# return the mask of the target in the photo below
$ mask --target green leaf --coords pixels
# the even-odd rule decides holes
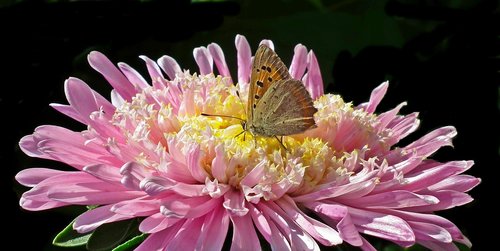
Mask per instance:
[[[69,225],[64,228],[61,232],[59,232],[53,240],[53,245],[63,247],[72,247],[81,246],[85,245],[88,241],[92,233],[81,234],[75,231],[72,226],[74,221],[72,221]]]
[[[130,219],[132,220],[127,220],[104,224],[97,228],[91,236],[87,243],[87,249],[93,251],[101,251],[108,250],[112,249],[117,246],[121,243],[137,228],[138,224],[136,219]]]
[[[147,235],[146,234],[142,234],[137,236],[136,236],[120,245],[113,249],[112,251],[124,251],[129,250],[138,246],[145,239]]]

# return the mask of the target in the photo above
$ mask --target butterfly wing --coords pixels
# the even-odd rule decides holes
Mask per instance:
[[[284,80],[279,80],[272,84],[257,104],[254,113],[253,125],[250,129],[256,134],[269,137],[274,136],[285,136],[300,133],[316,126],[313,115],[318,111],[313,105],[312,98],[304,86],[301,81],[293,79],[288,79]]]
[[[247,102],[247,126],[251,126],[254,122],[254,114],[258,104],[260,103],[262,98],[272,84],[279,80],[288,79],[292,79],[287,68],[275,52],[270,48],[265,45],[260,45],[255,55],[253,63]]]

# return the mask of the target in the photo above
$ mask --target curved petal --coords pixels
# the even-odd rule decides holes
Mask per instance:
[[[137,71],[127,64],[125,63],[120,62],[119,64],[118,62],[118,66],[121,71],[133,86],[134,86],[136,91],[138,92],[146,88],[150,87],[150,86],[144,78]]]
[[[176,224],[159,232],[156,232],[148,236],[145,241],[143,241],[134,251],[164,251],[170,241],[175,237],[179,230],[183,225],[185,221],[181,221]]]
[[[222,207],[218,207],[211,214],[206,217],[201,230],[201,234],[198,240],[197,245],[197,249],[202,250],[222,250],[223,245],[226,238],[227,233],[229,224],[229,216]]]
[[[50,106],[59,112],[79,122],[83,124],[86,124],[85,120],[73,107],[69,105],[65,105],[56,103],[52,103],[48,105]]]
[[[308,63],[307,68],[307,77],[305,82],[304,83],[311,96],[314,100],[321,96],[324,92],[323,90],[324,88],[321,73],[317,59],[313,51],[311,50],[308,55],[307,59]]]
[[[64,171],[54,170],[55,169],[41,168],[31,168],[20,171],[17,175],[16,173],[15,179],[21,184],[25,186],[32,187],[49,178],[55,176],[66,173]]]
[[[134,87],[128,80],[113,64],[105,55],[101,53],[96,51],[89,52],[88,58],[89,64],[98,72],[102,74],[115,90],[126,100],[130,101],[136,93],[136,91]]]
[[[256,250],[261,250],[261,248],[258,237],[255,230],[254,226],[253,226],[251,217],[248,215],[243,216],[231,215],[230,219],[231,219],[233,227],[233,235],[231,245],[231,251]]]
[[[295,79],[301,80],[302,77],[307,67],[307,49],[304,45],[300,44],[297,44],[294,49],[294,55],[292,59],[292,61],[290,65],[289,70],[291,77]]]
[[[120,215],[115,213],[110,210],[113,205],[108,205],[106,206],[102,206],[86,212],[78,216],[73,224],[73,228],[80,233],[86,233],[94,230],[103,224],[123,220],[132,218],[135,216]]]
[[[158,59],[158,64],[165,73],[166,73],[170,80],[174,80],[177,74],[182,72],[180,65],[178,64],[176,60],[169,56],[165,55]]]
[[[238,84],[244,84],[249,83],[251,70],[252,58],[252,54],[249,43],[244,36],[238,34],[235,40],[235,44],[237,51],[238,76]]]
[[[212,73],[213,69],[213,59],[209,52],[207,48],[203,47],[198,47],[194,49],[193,54],[195,60],[199,67],[200,73],[202,75],[206,75]]]
[[[386,82],[385,82],[381,84],[372,91],[369,102],[368,103],[367,102],[365,107],[361,106],[361,107],[365,108],[365,111],[369,113],[374,113],[377,107],[378,106],[385,95],[387,91],[389,84],[388,80]]]
[[[142,221],[141,222],[139,226],[139,230],[144,233],[150,233],[148,234],[156,233],[172,226],[180,221],[184,221],[184,219],[179,218],[167,217],[161,213],[155,213],[157,214],[153,214],[146,218]]]
[[[217,67],[219,74],[220,75],[226,77],[231,77],[230,74],[229,69],[226,62],[223,51],[219,45],[215,43],[212,43],[207,47]]]
[[[140,56],[141,59],[145,61],[147,68],[149,74],[152,80],[154,86],[155,85],[159,85],[159,83],[163,83],[163,81],[164,77],[160,69],[156,63],[152,60],[146,56]]]
[[[337,245],[342,243],[339,233],[332,228],[308,216],[299,209],[292,199],[285,195],[282,199],[274,201],[283,209],[283,211],[287,214],[304,230],[314,238],[324,245],[328,246]]]

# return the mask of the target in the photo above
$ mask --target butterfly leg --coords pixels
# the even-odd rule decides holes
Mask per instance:
[[[282,147],[283,147],[285,151],[289,151],[288,150],[284,144],[283,143],[283,137],[282,135],[279,139],[275,134],[274,138],[275,137]]]

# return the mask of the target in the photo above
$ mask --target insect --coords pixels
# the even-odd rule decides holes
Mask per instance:
[[[317,110],[313,105],[312,99],[302,82],[291,77],[287,68],[275,52],[270,48],[265,45],[260,45],[255,55],[253,65],[248,95],[247,114],[247,119],[244,128],[254,135],[258,135],[268,137],[285,136],[300,133],[312,128],[316,127],[313,115]]]
[[[286,148],[277,136],[285,136],[300,133],[316,126],[313,115],[317,110],[313,105],[312,98],[301,81],[292,78],[289,73],[287,68],[275,52],[270,48],[265,45],[260,45],[255,55],[253,63],[248,95],[246,112],[247,114],[247,120],[225,115],[215,115],[201,114],[207,116],[217,116],[234,118],[242,120],[243,133],[248,131],[254,136],[275,137],[286,150]]]

